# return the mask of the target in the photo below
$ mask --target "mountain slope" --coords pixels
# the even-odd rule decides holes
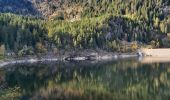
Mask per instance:
[[[17,14],[28,15],[37,15],[38,13],[37,9],[35,8],[34,7],[30,1],[26,0],[0,0],[0,12],[6,13],[9,12]]]
[[[4,14],[0,14],[0,42],[1,50],[4,46],[6,51],[15,51],[16,53],[20,53],[24,52],[28,53],[28,51],[37,52],[44,52],[52,48],[63,49],[102,49],[112,51],[126,52],[136,49],[142,45],[140,44],[150,44],[156,47],[169,47],[169,40],[167,41],[168,45],[164,45],[163,40],[167,40],[166,36],[170,27],[170,21],[169,10],[170,2],[163,0],[152,1],[144,0],[119,0],[121,1],[113,0],[0,0],[0,12],[3,12]],[[126,47],[126,44],[133,43],[134,41],[138,41],[133,44]],[[15,13],[13,14],[5,14],[6,12]],[[41,19],[41,17],[45,19]]]
[[[160,20],[162,20],[166,19],[167,14],[170,10],[170,1],[161,0],[157,1],[139,0],[138,1],[134,0],[126,0],[122,1],[112,0],[0,0],[0,12],[5,12],[3,13],[9,12],[22,15],[29,15],[41,17],[46,18],[72,20],[79,20],[83,17],[95,17],[100,16],[104,14],[109,14],[111,13],[117,15],[125,15],[132,18],[136,18],[138,20],[142,20],[151,21],[157,18]]]
[[[74,7],[78,5],[77,4],[70,6],[72,5],[68,5],[69,3],[71,4],[72,2],[68,0],[68,3],[67,0],[66,1],[60,0],[0,0],[0,12],[5,13],[9,12],[10,13],[18,14],[23,15],[36,16],[40,17],[49,18],[51,16],[56,16],[60,14],[61,13],[70,13],[71,10],[78,11],[80,11],[77,9],[81,7]]]

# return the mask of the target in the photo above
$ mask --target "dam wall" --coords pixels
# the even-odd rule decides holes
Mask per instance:
[[[150,56],[163,57],[170,57],[170,48],[164,48],[160,49],[141,49],[140,52],[145,56]]]

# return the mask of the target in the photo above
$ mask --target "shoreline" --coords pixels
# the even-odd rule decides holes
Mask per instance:
[[[34,55],[33,56],[23,57],[17,57],[5,58],[0,60],[0,68],[1,68],[8,65],[15,64],[32,63],[43,62],[47,62],[64,61],[70,62],[75,61],[100,61],[115,60],[119,59],[128,58],[137,57],[137,54],[133,53],[110,53],[106,52],[108,53],[96,54],[92,53],[88,55],[64,55],[60,56],[54,55],[47,55],[39,57]]]

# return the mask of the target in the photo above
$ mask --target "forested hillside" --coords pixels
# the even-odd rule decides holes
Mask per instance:
[[[101,49],[105,50],[114,51],[124,52],[129,51],[129,48],[126,47],[124,41],[132,43],[130,51],[137,48],[143,44],[150,44],[156,47],[168,47],[169,45],[163,43],[162,39],[165,38],[170,28],[170,18],[169,13],[170,1],[166,0],[102,0],[0,0],[0,12],[2,12],[0,15],[0,48],[1,54],[7,51],[11,51],[17,54],[34,54],[35,52],[39,52],[43,53],[53,49],[50,48],[65,49],[71,50],[74,49]]]

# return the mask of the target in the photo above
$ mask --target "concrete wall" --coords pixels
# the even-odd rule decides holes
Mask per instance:
[[[170,57],[170,48],[166,48],[162,49],[141,49],[140,51],[146,56],[152,56],[165,57]]]

